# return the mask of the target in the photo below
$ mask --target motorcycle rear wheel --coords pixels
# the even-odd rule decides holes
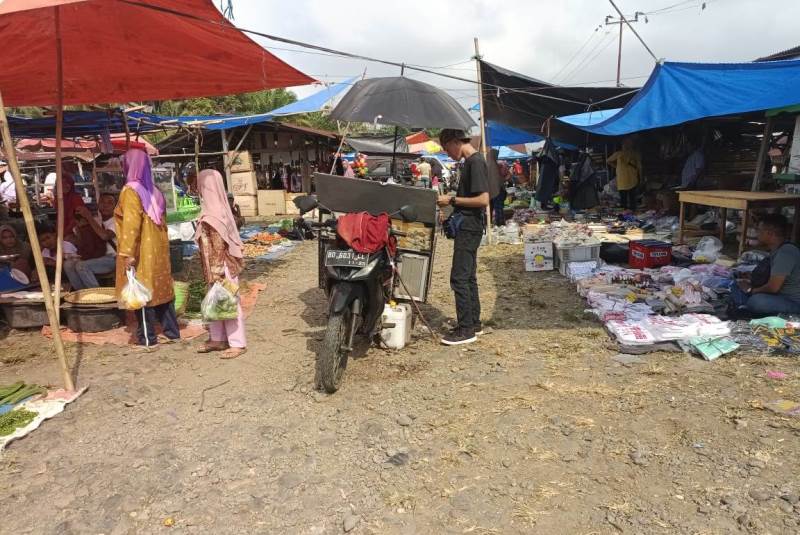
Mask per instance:
[[[329,318],[327,327],[321,350],[317,356],[316,367],[318,381],[327,393],[331,394],[336,392],[340,387],[348,359],[348,351],[342,348],[346,345],[351,326],[354,318],[349,308],[345,308],[342,312],[331,314]]]

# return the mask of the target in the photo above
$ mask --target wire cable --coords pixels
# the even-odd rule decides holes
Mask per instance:
[[[577,49],[568,62],[564,64],[561,68],[551,79],[555,82],[559,77],[571,64],[580,53],[588,44],[597,33],[600,27],[598,25],[590,34],[588,39],[585,40],[581,47]]]

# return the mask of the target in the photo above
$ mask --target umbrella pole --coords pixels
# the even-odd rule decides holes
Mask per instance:
[[[477,71],[477,79],[479,91],[480,124],[481,136],[480,149],[485,160],[489,165],[485,123],[483,89],[482,78],[480,64],[481,57],[479,50],[479,42],[477,36],[474,40],[475,56]],[[487,244],[493,244],[493,236],[491,224],[491,199],[489,204],[486,208],[486,219],[488,228],[487,235]]]
[[[64,225],[65,221],[63,194],[62,146],[63,128],[63,94],[64,90],[63,75],[62,45],[60,19],[60,9],[56,5],[55,10],[57,84],[58,88],[56,118],[56,145],[55,149],[56,165],[56,189],[57,211],[57,239],[56,262],[54,281],[54,301],[56,308],[56,319],[60,320],[60,306],[63,258]]]
[[[56,355],[58,359],[65,389],[69,391],[74,391],[74,386],[67,363],[65,352],[55,308],[46,271],[26,189],[23,183],[16,155],[3,101],[0,93],[0,132],[6,152],[8,165],[15,182],[19,207],[22,212],[33,255],[35,265],[43,291],[43,298],[52,332]]]

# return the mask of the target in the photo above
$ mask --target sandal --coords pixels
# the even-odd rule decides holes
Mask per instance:
[[[224,351],[228,349],[226,344],[220,342],[219,345],[211,343],[205,343],[202,347],[197,350],[197,353],[203,354],[208,353],[220,351]]]
[[[247,348],[229,348],[223,352],[219,359],[227,360],[234,359],[243,355],[247,352]]]

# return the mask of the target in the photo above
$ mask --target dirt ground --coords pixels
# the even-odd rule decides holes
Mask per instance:
[[[314,351],[322,338],[325,322],[324,298],[316,286],[315,244],[305,244],[266,269],[262,263],[250,272],[269,284],[248,323],[249,354],[233,362],[194,353],[201,341],[163,347],[151,355],[109,346],[68,347],[74,359],[80,354],[79,383],[90,387],[84,396],[37,431],[10,446],[0,459],[0,531],[8,533],[63,534],[215,533],[354,534],[656,533],[798,533],[800,529],[800,440],[800,419],[780,416],[761,408],[769,400],[800,397],[800,361],[796,358],[733,356],[709,363],[683,354],[657,353],[621,363],[601,324],[583,317],[583,304],[571,284],[556,273],[524,273],[521,245],[482,248],[479,275],[488,334],[467,349],[436,346],[419,330],[412,345],[399,353],[375,349],[349,363],[343,388],[331,397],[313,390]],[[0,342],[0,384],[17,379],[57,385],[59,376],[49,346],[37,333],[13,333]],[[431,304],[423,310],[436,327],[455,314],[447,279],[451,244],[441,243]],[[767,379],[767,369],[788,373],[783,381]]]

